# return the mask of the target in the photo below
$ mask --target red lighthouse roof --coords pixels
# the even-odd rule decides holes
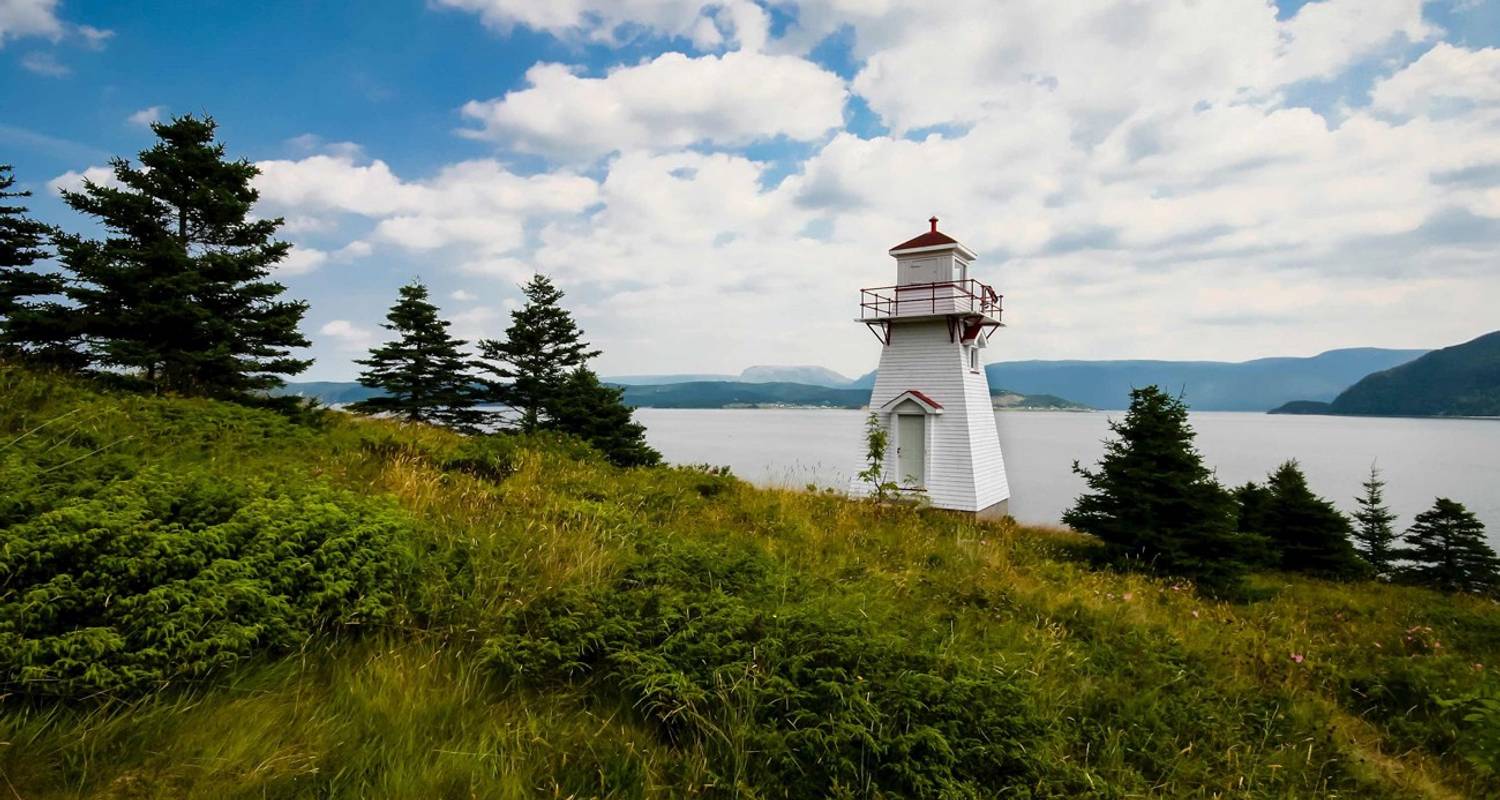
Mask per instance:
[[[933,247],[944,245],[959,245],[958,241],[937,230],[938,218],[934,216],[929,219],[930,225],[930,230],[916,237],[891,247],[891,252],[913,249]]]
[[[938,220],[936,216],[928,221],[932,226],[932,230],[928,231],[915,239],[908,239],[891,249],[895,251],[906,251],[917,248],[935,248],[939,245],[956,245],[960,241],[938,230]]]

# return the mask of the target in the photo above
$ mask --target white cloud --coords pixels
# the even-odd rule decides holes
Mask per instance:
[[[357,240],[351,242],[334,252],[331,257],[339,261],[354,261],[369,256],[373,251],[373,246],[364,240]]]
[[[1414,62],[1377,84],[1371,92],[1373,105],[1378,110],[1400,115],[1458,113],[1477,107],[1500,107],[1500,49],[1490,48],[1471,50],[1440,42]]]
[[[7,39],[16,39],[30,36],[44,38],[56,42],[67,36],[76,37],[86,48],[97,50],[115,33],[85,24],[75,25],[62,20],[58,15],[58,0],[0,0],[0,47],[4,46]]]
[[[58,78],[66,76],[71,73],[71,69],[59,61],[53,53],[46,51],[34,51],[24,55],[20,61],[22,67],[31,72],[48,77]]]
[[[367,350],[377,342],[377,332],[371,329],[356,324],[347,320],[337,319],[326,323],[319,329],[319,333],[335,341],[339,350],[347,352],[361,352]]]
[[[596,42],[620,41],[641,31],[683,37],[712,56],[663,55],[592,78],[559,65],[536,65],[522,89],[465,110],[499,149],[544,155],[542,171],[522,176],[496,158],[457,162],[429,175],[402,175],[354,145],[310,137],[293,144],[303,158],[261,162],[263,203],[327,247],[322,264],[357,258],[381,248],[408,250],[471,287],[448,295],[463,306],[454,326],[466,337],[497,334],[517,285],[539,270],[555,277],[611,372],[722,371],[752,363],[818,362],[854,374],[874,365],[874,340],[850,321],[859,288],[894,282],[888,246],[921,231],[929,214],[981,254],[974,273],[1006,293],[1010,326],[996,342],[995,357],[1250,357],[1360,344],[1406,346],[1450,344],[1489,326],[1500,297],[1500,106],[1497,50],[1438,43],[1417,58],[1412,44],[1440,36],[1413,0],[1311,2],[1285,20],[1268,1],[1013,3],[813,0],[799,4],[788,32],[770,39],[755,10],[730,4],[454,1],[497,27],[519,25]],[[844,130],[845,82],[797,55],[843,23],[851,26],[856,91],[893,132],[879,137]],[[737,149],[776,136],[805,143],[801,164],[760,162]],[[1351,90],[1379,65],[1370,103]],[[1317,111],[1289,101],[1326,88]]]
[[[599,78],[580,76],[562,64],[537,64],[527,71],[527,87],[490,101],[469,101],[461,111],[481,127],[462,131],[465,135],[500,142],[509,147],[568,160],[594,158],[617,150],[676,149],[700,142],[739,145],[780,136],[803,141],[816,140],[842,124],[846,90],[840,77],[806,60],[792,56],[767,56],[752,51],[693,57],[668,52],[640,65],[618,68]]]
[[[505,326],[501,322],[502,315],[499,310],[488,306],[475,306],[456,312],[445,314],[451,325],[450,331],[454,336],[472,343],[480,339],[497,337],[502,333]]]
[[[57,0],[0,0],[0,47],[9,38],[18,38],[24,36],[38,36],[56,40],[62,36],[65,30],[64,24],[57,16]]]
[[[329,253],[318,249],[304,246],[296,245],[276,267],[276,274],[280,276],[290,276],[306,274],[316,270],[329,260]]]
[[[65,190],[70,191],[82,191],[86,180],[104,187],[119,188],[123,185],[116,178],[113,167],[96,165],[88,167],[81,172],[71,170],[49,181],[48,186],[53,193],[58,194]]]
[[[518,25],[566,38],[578,38],[595,42],[616,43],[642,29],[666,35],[688,37],[705,49],[719,46],[727,40],[738,42],[752,50],[764,42],[769,21],[758,5],[750,0],[724,0],[706,3],[699,0],[551,0],[544,2],[529,0],[437,0],[439,5],[478,13],[485,24],[504,33]],[[715,29],[712,35],[705,33],[705,24]]]
[[[116,34],[113,30],[101,29],[85,24],[76,26],[75,31],[89,49],[98,50],[103,49],[105,43]]]
[[[160,121],[164,107],[160,105],[154,105],[139,110],[129,115],[126,120],[128,124],[144,127],[148,127],[152,124]]]

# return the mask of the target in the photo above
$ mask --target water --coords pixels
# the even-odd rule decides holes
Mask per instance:
[[[1285,459],[1299,460],[1313,489],[1349,512],[1373,461],[1387,480],[1386,499],[1403,529],[1439,495],[1464,503],[1483,520],[1492,543],[1500,549],[1500,421],[1488,420],[1286,416],[1233,412],[1198,412],[1191,415],[1199,449],[1226,486],[1262,479]],[[728,465],[742,478],[764,485],[846,487],[850,477],[862,468],[864,412],[853,410],[758,409],[692,410],[642,408],[635,415],[648,428],[647,438],[671,463]],[[1085,486],[1070,468],[1075,459],[1089,466],[1100,457],[1109,419],[1124,412],[1002,412],[995,415],[1012,491],[1011,512],[1023,522],[1054,523]]]

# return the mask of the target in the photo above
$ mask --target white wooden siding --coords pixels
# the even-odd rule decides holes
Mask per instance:
[[[1010,497],[985,371],[969,371],[962,343],[951,340],[946,319],[893,323],[890,344],[884,346],[869,406],[881,416],[892,442],[896,439],[893,414],[878,412],[879,407],[907,390],[918,390],[943,406],[944,413],[927,417],[926,476],[927,496],[934,507],[976,512]],[[890,446],[886,458],[887,480],[897,473],[895,446]],[[855,479],[850,490],[859,495],[868,494],[870,487]]]

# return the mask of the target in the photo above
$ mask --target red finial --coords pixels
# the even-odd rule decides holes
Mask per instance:
[[[934,216],[929,219],[931,227],[931,232],[937,232],[937,228],[938,218]]]

